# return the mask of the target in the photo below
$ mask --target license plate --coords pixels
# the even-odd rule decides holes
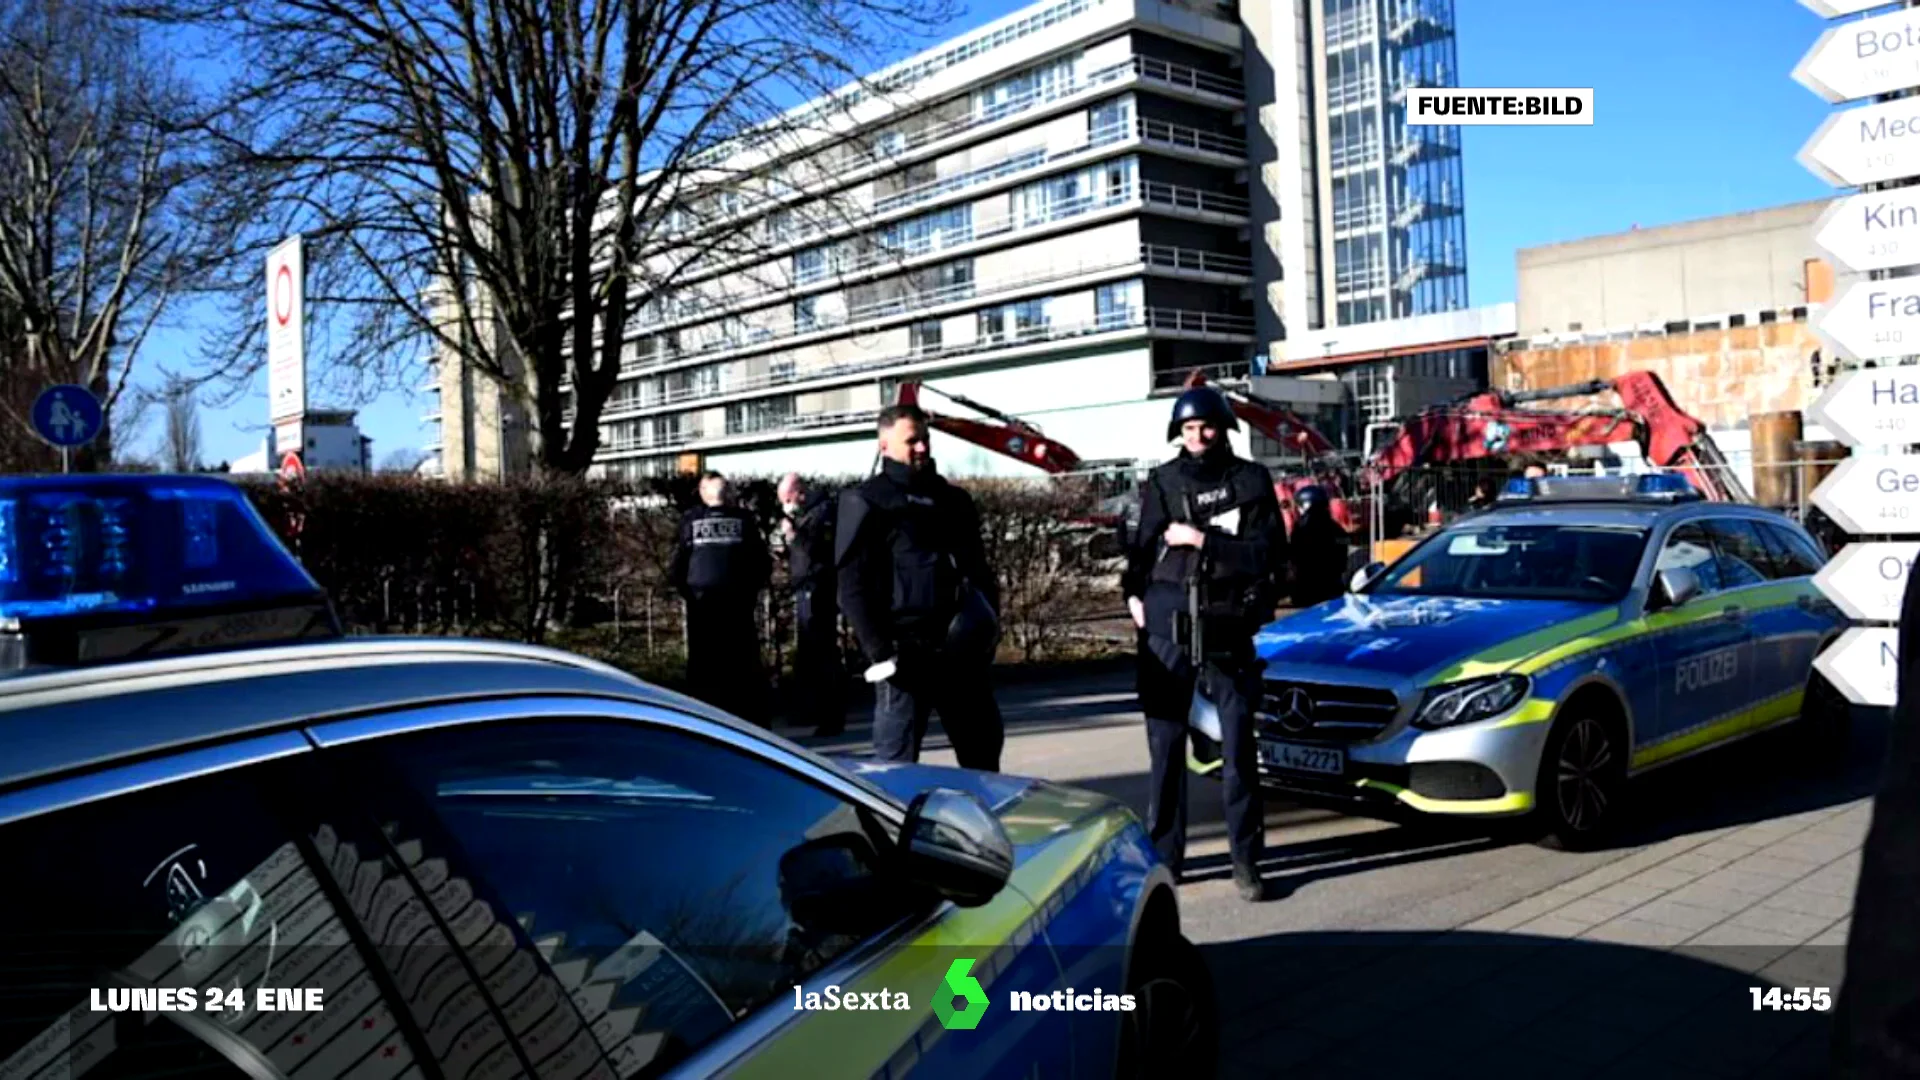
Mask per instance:
[[[1296,771],[1338,776],[1344,772],[1345,756],[1341,749],[1308,746],[1292,743],[1262,740],[1259,745],[1261,763],[1269,766]]]

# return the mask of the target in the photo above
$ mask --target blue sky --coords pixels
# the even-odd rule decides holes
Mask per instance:
[[[1514,252],[1519,248],[1818,197],[1832,193],[1793,159],[1830,107],[1790,79],[1790,71],[1822,30],[1823,21],[1793,0],[1456,0],[1461,84],[1486,87],[1593,87],[1595,122],[1591,127],[1470,127],[1465,129],[1465,194],[1471,303],[1513,300]],[[202,411],[203,447],[209,461],[229,460],[257,450],[265,431],[264,373],[248,395],[226,409]],[[419,447],[427,435],[419,420],[429,395],[391,392],[371,404],[312,400],[313,406],[359,405],[362,430],[373,438],[376,461],[398,448]],[[180,367],[193,345],[193,313],[184,313],[176,330],[152,338],[150,357]],[[948,34],[991,20],[1025,5],[1015,0],[974,3]]]

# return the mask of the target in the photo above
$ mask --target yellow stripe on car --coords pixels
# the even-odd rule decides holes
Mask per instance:
[[[1805,688],[1798,689],[1778,695],[1754,707],[1714,719],[1636,750],[1631,759],[1631,768],[1640,769],[1743,735],[1779,724],[1800,715]]]
[[[1515,664],[1560,645],[1575,644],[1616,623],[1620,617],[1620,609],[1606,609],[1569,622],[1545,628],[1495,645],[1447,669],[1431,680],[1432,685],[1502,673]]]
[[[1412,808],[1423,812],[1443,814],[1489,814],[1522,812],[1531,809],[1534,804],[1534,794],[1525,791],[1511,792],[1501,797],[1489,799],[1453,800],[1431,798],[1394,784],[1376,779],[1364,778],[1356,782],[1357,786],[1385,792]]]

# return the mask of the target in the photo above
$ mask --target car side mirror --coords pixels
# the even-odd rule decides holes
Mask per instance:
[[[906,877],[961,907],[978,907],[992,900],[1008,884],[1014,864],[1013,847],[998,819],[979,798],[968,792],[947,788],[934,788],[920,793],[911,803],[899,846]]]
[[[1690,569],[1681,567],[1658,571],[1654,585],[1662,608],[1676,608],[1682,606],[1700,594],[1703,588],[1696,573]]]
[[[1354,572],[1349,583],[1349,591],[1355,593],[1360,592],[1387,569],[1387,563],[1375,561]]]

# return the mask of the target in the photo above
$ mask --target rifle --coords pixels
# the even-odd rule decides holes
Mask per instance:
[[[1188,617],[1190,629],[1189,654],[1196,670],[1203,668],[1206,661],[1202,613],[1204,580],[1203,555],[1196,549],[1190,562],[1187,583]],[[1183,501],[1188,525],[1200,520],[1192,493],[1187,493]]]

